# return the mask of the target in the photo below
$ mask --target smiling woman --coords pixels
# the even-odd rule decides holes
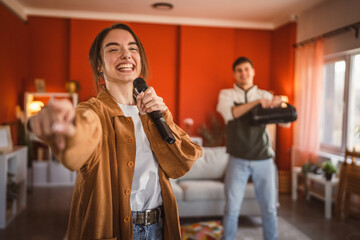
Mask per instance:
[[[148,66],[147,59],[143,45],[135,34],[127,25],[123,24],[118,24],[107,28],[102,31],[95,39],[89,53],[89,58],[91,66],[93,70],[94,79],[96,80],[98,91],[101,87],[101,80],[104,80],[104,69],[102,69],[103,61],[107,60],[110,61],[115,58],[124,53],[129,54],[137,59],[136,66],[138,71],[140,68],[140,73],[144,79],[148,74]],[[130,64],[133,69],[135,66],[135,62],[131,62],[131,60],[125,59],[122,63],[125,64]],[[121,43],[116,40],[117,37],[123,37],[124,42]],[[99,44],[103,41],[103,46]],[[133,80],[138,76],[136,76],[131,79]],[[136,58],[140,57],[140,61]],[[121,62],[117,62],[116,64],[120,64]],[[108,35],[105,37],[103,36]]]
[[[77,170],[78,174],[73,196],[68,229],[68,239],[180,239],[180,229],[176,201],[168,178],[177,178],[185,174],[202,154],[202,148],[192,141],[188,135],[174,123],[170,112],[162,98],[158,96],[152,86],[135,96],[133,89],[133,81],[140,76],[147,77],[147,62],[144,48],[135,33],[125,24],[116,24],[102,30],[93,41],[89,53],[90,62],[99,92],[97,97],[79,104],[75,110],[66,100],[54,101],[29,120],[31,129],[36,135],[50,145],[54,154],[61,163],[70,170]],[[163,117],[176,139],[175,144],[169,144],[162,139],[156,127],[148,114],[157,110]]]

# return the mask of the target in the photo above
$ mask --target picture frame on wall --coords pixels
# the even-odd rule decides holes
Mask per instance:
[[[45,80],[40,78],[37,78],[33,81],[35,81],[35,86],[36,92],[42,93],[46,92],[46,85]]]
[[[13,149],[13,145],[11,135],[10,126],[8,125],[3,125],[5,126],[0,126],[0,152],[5,152],[10,151]]]

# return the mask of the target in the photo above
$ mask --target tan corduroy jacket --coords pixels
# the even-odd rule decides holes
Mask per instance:
[[[64,166],[71,170],[77,170],[78,174],[74,190],[69,220],[68,235],[68,240],[121,239],[128,240],[132,239],[133,230],[130,203],[131,186],[134,173],[135,156],[136,150],[134,127],[131,117],[125,117],[122,111],[107,90],[103,88],[96,98],[92,98],[86,102],[81,103],[77,106],[75,121],[77,130],[75,136],[67,140],[65,151],[58,152],[53,142],[48,141],[55,155]],[[180,239],[179,219],[176,201],[168,178],[177,178],[185,174],[202,154],[202,150],[200,146],[192,142],[187,134],[174,123],[170,111],[166,110],[163,115],[176,139],[175,143],[170,145],[164,142],[150,118],[146,115],[140,117],[152,150],[158,160],[161,191],[164,208],[164,239]]]

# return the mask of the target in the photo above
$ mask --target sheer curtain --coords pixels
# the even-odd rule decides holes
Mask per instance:
[[[302,166],[303,164],[311,159],[315,161],[316,159],[316,154],[319,149],[320,143],[320,131],[319,133],[323,81],[323,38],[314,42],[298,48],[296,49],[295,84],[294,88],[295,94],[295,105],[297,109],[298,119],[294,124],[294,135],[292,153],[292,166]]]

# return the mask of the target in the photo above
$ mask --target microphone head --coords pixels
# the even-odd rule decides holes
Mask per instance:
[[[144,91],[148,88],[148,86],[144,80],[144,79],[139,77],[137,78],[133,81],[133,85],[135,90],[137,93],[138,94],[139,94]]]

